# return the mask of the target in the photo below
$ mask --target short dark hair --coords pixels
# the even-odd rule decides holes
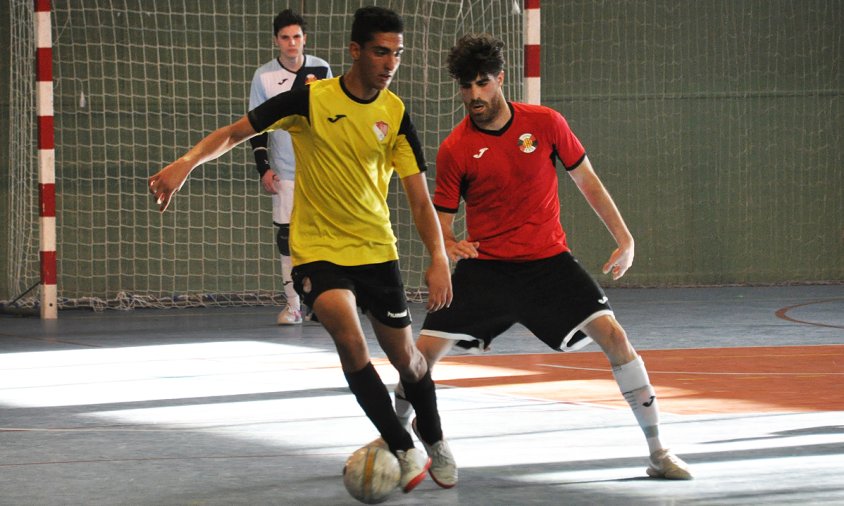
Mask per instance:
[[[402,18],[395,12],[389,9],[375,6],[361,7],[355,13],[351,33],[351,40],[362,46],[373,39],[375,33],[403,33],[404,29],[404,24]]]
[[[306,23],[303,17],[290,9],[285,9],[278,14],[273,21],[274,36],[283,28],[292,25],[298,25],[304,34],[306,30]]]
[[[480,75],[498,75],[504,68],[505,61],[503,54],[504,42],[488,33],[468,34],[460,38],[450,52],[447,59],[448,73],[454,78],[461,82],[467,82],[472,81]]]

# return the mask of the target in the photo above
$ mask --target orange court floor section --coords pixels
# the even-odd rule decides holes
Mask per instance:
[[[820,345],[816,346],[715,348],[666,350],[648,350],[640,352],[657,393],[661,411],[682,414],[750,413],[844,411],[844,345]],[[490,392],[564,403],[598,405],[610,407],[627,407],[614,380],[607,360],[601,352],[449,356],[438,363],[434,370],[434,378],[438,385],[490,390]]]

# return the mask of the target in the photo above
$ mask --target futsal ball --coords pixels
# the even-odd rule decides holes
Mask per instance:
[[[366,446],[354,451],[347,460],[343,469],[343,479],[345,487],[352,497],[365,504],[374,504],[382,502],[387,499],[391,492],[398,487],[400,480],[400,468],[397,458],[386,448]]]

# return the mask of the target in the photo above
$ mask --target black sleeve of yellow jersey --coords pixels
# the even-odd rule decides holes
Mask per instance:
[[[309,120],[309,87],[297,89],[275,95],[247,113],[248,120],[253,128],[257,132],[263,132],[282,118],[293,115],[300,115]]]
[[[269,160],[267,147],[268,143],[268,133],[262,133],[249,139],[252,148],[256,164],[256,168],[260,178],[271,168]]]
[[[422,145],[419,139],[414,125],[407,111],[405,111],[399,130],[398,134],[405,136],[415,156],[420,172],[425,172],[427,168]]]

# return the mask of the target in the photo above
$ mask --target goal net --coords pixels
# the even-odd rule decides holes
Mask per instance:
[[[165,214],[159,214],[146,187],[146,179],[217,127],[230,123],[247,111],[250,80],[256,67],[278,55],[272,43],[272,19],[286,5],[275,1],[195,0],[71,0],[53,3],[58,279],[59,307],[121,308],[221,304],[261,304],[282,302],[283,286],[269,199],[261,191],[248,143],[195,172]],[[521,98],[522,17],[516,2],[490,0],[374,1],[404,16],[406,51],[392,89],[404,99],[422,138],[429,167],[433,168],[437,146],[463,114],[456,87],[444,69],[445,55],[460,33],[488,31],[507,41],[508,97]],[[10,167],[9,267],[6,282],[15,296],[38,284],[37,162],[35,148],[32,0],[11,0],[12,60]],[[289,5],[303,13],[308,23],[306,52],[326,59],[337,76],[350,66],[347,48],[352,15],[363,1],[300,1]],[[423,293],[426,253],[416,233],[403,195],[394,180],[390,200],[406,286],[410,295]],[[38,305],[37,294],[29,293],[20,300],[22,304]]]

